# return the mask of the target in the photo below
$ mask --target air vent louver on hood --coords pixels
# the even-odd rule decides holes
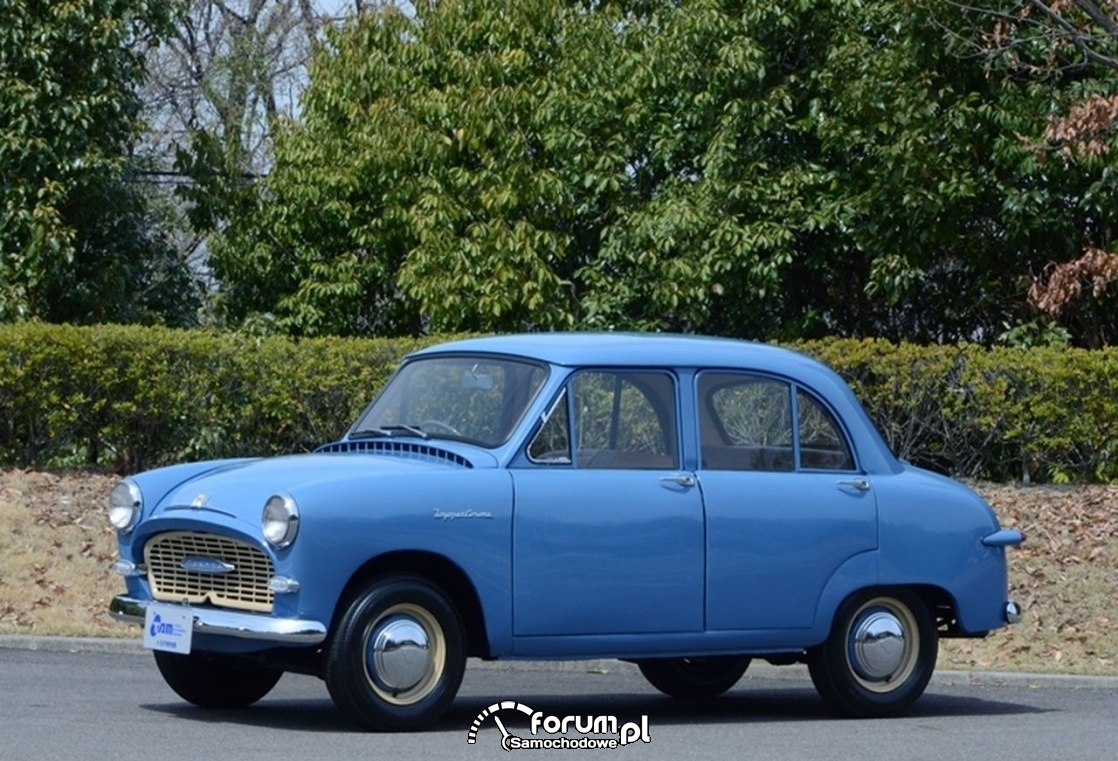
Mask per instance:
[[[469,460],[452,452],[436,447],[424,444],[383,440],[372,440],[368,441],[343,441],[325,445],[315,450],[316,453],[361,453],[382,454],[429,462],[448,463],[467,468],[473,467]]]

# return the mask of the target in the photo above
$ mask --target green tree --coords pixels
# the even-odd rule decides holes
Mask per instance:
[[[165,23],[169,3],[140,0],[77,0],[68,3],[43,0],[0,0],[0,175],[0,321],[24,318],[78,322],[159,320],[179,324],[193,320],[192,298],[195,294],[191,272],[169,250],[154,223],[137,181],[143,167],[129,157],[140,128],[135,88],[143,76],[143,51]]]
[[[388,8],[366,13],[332,35],[313,61],[301,119],[277,134],[275,167],[246,213],[235,220],[212,260],[233,320],[270,312],[291,333],[332,333],[579,328],[675,329],[760,337],[875,335],[930,341],[988,339],[1026,313],[1024,274],[1057,251],[1072,252],[1096,205],[1116,200],[1099,177],[1043,165],[1015,136],[1049,98],[1045,83],[990,79],[980,61],[962,57],[926,9],[904,0],[608,2],[442,0],[417,4],[414,17]]]
[[[1076,246],[1054,249],[1027,274],[1032,279],[1027,301],[1086,346],[1102,346],[1118,339],[1118,256],[1114,231],[1114,198],[1110,176],[1116,170],[1114,146],[1118,137],[1118,4],[1078,0],[983,0],[976,2],[945,4],[930,4],[965,55],[982,60],[991,78],[1028,84],[1046,96],[1018,131],[1018,141],[1041,164],[1043,173],[1069,174],[1082,180],[1083,190],[1074,197],[1075,204],[1089,213],[1075,217],[1080,229],[1070,235]]]

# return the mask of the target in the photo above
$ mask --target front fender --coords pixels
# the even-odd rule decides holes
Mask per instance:
[[[420,485],[411,474],[382,474],[373,479],[352,479],[291,493],[301,507],[300,536],[291,547],[277,553],[277,571],[300,581],[300,591],[287,602],[297,601],[297,616],[326,621],[333,621],[345,589],[369,562],[389,553],[424,553],[440,556],[462,570],[478,595],[492,652],[502,652],[511,647],[511,604],[512,482],[507,470],[445,470],[426,473]]]

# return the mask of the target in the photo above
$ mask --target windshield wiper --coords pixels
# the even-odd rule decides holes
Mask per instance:
[[[399,425],[385,426],[384,429],[391,431],[401,430],[426,440],[430,438],[428,434],[423,431],[419,428],[411,425],[403,424],[397,424]]]
[[[430,439],[429,435],[417,427],[404,424],[397,424],[363,429],[354,433],[350,434],[349,439],[353,440],[382,437],[392,438],[401,433],[409,434],[425,440]]]
[[[382,437],[389,438],[393,438],[392,431],[381,428],[367,428],[349,434],[348,440],[356,440]]]

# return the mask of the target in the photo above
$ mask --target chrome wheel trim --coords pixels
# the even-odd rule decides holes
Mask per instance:
[[[370,625],[365,631],[363,666],[367,682],[378,697],[393,705],[406,706],[414,704],[429,696],[441,679],[446,663],[447,653],[445,636],[441,627],[433,615],[423,607],[410,603],[402,603],[388,607]]]
[[[868,691],[880,694],[890,693],[906,684],[917,666],[920,649],[920,632],[914,615],[908,607],[891,597],[876,597],[863,604],[852,618],[846,637],[846,654],[850,672],[857,684]]]

